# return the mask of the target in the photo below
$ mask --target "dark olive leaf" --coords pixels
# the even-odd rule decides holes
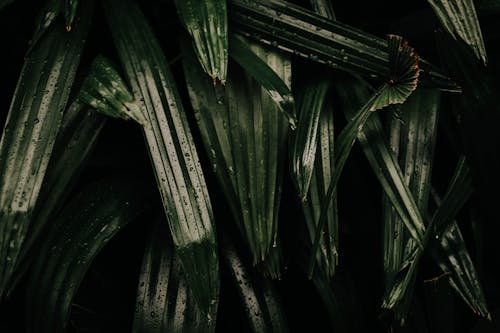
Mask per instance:
[[[454,218],[460,209],[468,199],[472,193],[472,179],[465,158],[462,157],[459,161],[446,193],[442,201],[434,195],[438,208],[433,217],[433,227],[435,230],[435,237],[430,239],[430,252],[434,260],[438,263],[444,274],[450,275],[448,279],[451,285],[475,313],[486,318],[490,317],[478,274],[468,252],[463,238],[457,223]]]
[[[86,6],[82,6],[82,13],[72,33],[67,33],[62,29],[52,27],[45,34],[27,57],[19,79],[9,112],[0,145],[0,285],[0,295],[4,292],[17,260],[21,245],[25,237],[46,171],[63,113],[80,59],[90,20],[93,2],[89,1]]]
[[[317,134],[316,155],[313,169],[306,200],[302,202],[302,207],[311,243],[314,242],[314,237],[317,223],[320,217],[321,211],[321,203],[324,199],[331,180],[332,172],[335,166],[334,147],[334,137],[335,133],[332,101],[328,98],[325,103],[319,114],[319,124],[317,130]],[[333,201],[328,210],[328,214],[326,217],[325,227],[322,231],[319,243],[319,249],[317,260],[322,270],[329,277],[333,277],[338,260],[338,213],[336,195],[335,190],[333,194]],[[311,3],[316,12],[328,18],[333,19],[335,18],[330,0],[312,0]],[[319,73],[318,81],[326,80],[330,79],[328,73]],[[299,119],[298,132],[300,131],[301,124]],[[309,118],[310,123],[314,122],[314,118]]]
[[[291,82],[286,82],[274,71],[272,67],[260,58],[251,48],[249,42],[242,37],[234,34],[230,36],[230,56],[252,77],[266,89],[270,96],[281,108],[286,115],[292,129],[295,129],[297,120],[296,118],[293,95],[289,87]]]
[[[0,10],[1,10],[5,7],[15,1],[13,0],[0,0]]]
[[[27,291],[27,310],[26,315],[29,332],[65,332],[69,321],[72,301],[75,294],[94,258],[116,233],[148,209],[150,196],[144,187],[138,183],[134,183],[127,179],[116,178],[104,180],[89,185],[73,198],[63,210],[47,232],[43,244],[37,256],[29,276]]]
[[[23,244],[12,280],[9,284],[9,294],[15,286],[26,270],[38,251],[39,240],[48,223],[55,215],[65,197],[70,191],[93,148],[106,121],[105,117],[75,101],[65,113],[62,120],[61,127],[56,139],[45,177],[42,184],[29,229]]]
[[[390,53],[389,57],[393,63],[390,64],[391,72],[391,77],[389,82],[382,84],[380,87],[350,120],[346,126],[339,135],[334,153],[335,159],[335,168],[333,172],[331,181],[324,199],[321,204],[321,213],[317,224],[313,243],[312,256],[309,273],[310,277],[313,273],[321,237],[321,233],[324,227],[329,208],[331,202],[343,168],[345,164],[356,139],[362,131],[365,124],[369,118],[371,112],[385,107],[392,104],[396,104],[404,102],[416,87],[419,75],[418,62],[418,58],[411,48],[403,42],[402,38],[398,36],[389,35]],[[405,222],[411,234],[415,239],[419,245],[422,245],[424,226],[423,220],[413,200],[411,214],[414,214],[411,219]]]
[[[277,292],[270,281],[256,275],[255,272],[251,271],[240,257],[228,239],[226,237],[224,246],[224,261],[228,269],[230,277],[236,289],[245,313],[246,318],[251,332],[260,333],[270,333],[289,332],[283,305]]]
[[[280,0],[272,0],[268,1],[260,0],[253,1],[237,0],[230,0],[230,18],[234,31],[243,35],[302,57],[325,64],[336,69],[363,75],[383,81],[389,81],[390,77],[389,47],[386,40],[341,23],[326,18],[286,1]],[[435,86],[443,90],[459,91],[457,85],[426,61],[421,60],[422,77],[421,82],[427,85]]]
[[[75,18],[75,16],[79,2],[79,0],[64,0],[64,13],[66,24],[66,29],[68,32],[71,31],[73,22]]]
[[[157,182],[176,249],[182,263],[187,281],[201,309],[206,313],[217,306],[219,287],[219,274],[213,214],[208,193],[196,150],[177,88],[162,50],[142,12],[134,1],[110,0],[104,2],[107,19],[116,47],[135,98],[140,101],[141,112],[147,117],[148,126],[143,127],[145,137],[156,176]]]
[[[435,147],[439,104],[439,92],[435,90],[428,90],[418,89],[402,106],[392,109],[390,131],[390,146],[394,156],[398,158],[401,167],[404,171],[404,179],[411,191],[420,212],[428,212],[428,200],[431,187],[430,179]],[[392,289],[394,279],[403,266],[407,257],[415,251],[417,246],[389,200],[385,196],[383,201],[384,213],[384,271],[387,291]],[[408,313],[412,300],[415,279],[415,275],[408,278],[408,285],[404,287],[405,292],[398,294],[400,298],[394,301],[395,305],[392,307],[398,320],[404,321]]]
[[[228,46],[227,7],[226,0],[207,0],[203,1],[187,0],[176,0],[175,2],[179,17],[192,38],[195,51],[204,70],[213,80],[215,86],[217,78],[224,84],[226,80],[228,60]]]
[[[307,195],[315,163],[316,154],[316,150],[318,142],[318,131],[320,115],[324,107],[324,104],[329,87],[329,82],[326,78],[322,80],[316,80],[306,85],[298,94],[297,102],[299,117],[297,130],[293,132],[289,140],[291,148],[290,150],[291,168],[297,190],[301,199],[305,200]]]
[[[134,97],[112,64],[102,56],[98,56],[92,64],[90,73],[84,81],[78,97],[83,102],[91,106],[100,112],[111,117],[126,119],[132,119],[143,126],[147,126],[147,121]]]
[[[173,251],[172,242],[168,234],[168,229],[164,219],[158,219],[153,225],[145,249],[139,281],[133,327],[132,332],[144,333],[165,332],[213,332],[215,328],[215,313],[204,315],[197,305],[191,291],[188,287],[182,269],[180,261]]]
[[[62,4],[61,0],[48,0],[40,11],[37,15],[35,19],[35,30],[33,36],[30,41],[30,46],[28,52],[29,53],[33,48],[41,37],[53,23],[60,13],[62,9]]]
[[[189,94],[204,145],[213,168],[229,202],[235,221],[252,254],[253,264],[265,261],[274,245],[278,247],[277,233],[278,213],[281,190],[281,181],[284,164],[287,126],[283,113],[277,112],[278,106],[260,84],[235,63],[231,63],[231,69],[225,88],[211,86],[210,81],[204,78],[189,49],[184,46],[184,68]],[[252,51],[256,54],[276,72],[283,82],[290,82],[291,71],[290,62],[281,55],[253,44]],[[274,254],[272,274],[276,276],[276,267],[279,254]]]
[[[456,38],[458,37],[463,40],[473,49],[476,56],[483,61],[485,65],[487,62],[487,56],[481,30],[473,0],[427,0],[438,18],[447,31]]]
[[[329,19],[335,21],[336,19],[334,11],[332,4],[332,1],[328,0],[311,0],[311,5],[315,13],[316,13],[321,16]]]

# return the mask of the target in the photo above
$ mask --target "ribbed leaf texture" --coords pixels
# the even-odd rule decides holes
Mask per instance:
[[[147,126],[147,118],[143,115],[138,103],[134,99],[134,97],[127,86],[111,63],[102,56],[98,56],[93,62],[91,66],[91,71],[83,83],[82,88],[78,97],[83,102],[89,105],[99,112],[114,118],[131,119],[142,125]]]
[[[116,47],[135,98],[140,101],[141,112],[147,117],[148,126],[143,127],[146,141],[176,250],[181,260],[187,281],[202,311],[209,313],[217,306],[219,286],[219,274],[213,214],[204,178],[181,100],[167,62],[153,33],[140,9],[134,1],[110,0],[105,2],[106,15]]]
[[[71,200],[48,230],[29,277],[27,292],[26,296],[28,305],[26,315],[28,326],[28,332],[45,332],[50,333],[66,332],[71,311],[72,301],[75,294],[94,258],[113,236],[127,224],[148,210],[150,197],[143,186],[120,178],[116,178],[92,183],[86,187]]]
[[[82,7],[81,14],[73,32],[69,33],[54,26],[47,32],[27,57],[20,76],[9,111],[0,144],[0,236],[0,296],[5,290],[6,284],[12,273],[23,241],[25,237],[46,171],[54,143],[84,45],[92,9],[92,0]]]
[[[483,61],[485,65],[487,62],[487,56],[481,30],[473,0],[427,0],[431,6],[440,21],[447,31],[456,38],[459,38],[463,40],[473,49],[476,56]]]
[[[55,142],[52,155],[41,188],[39,196],[28,232],[22,246],[15,272],[9,285],[10,292],[28,267],[38,250],[39,240],[48,223],[56,214],[65,200],[66,196],[71,190],[79,174],[95,145],[107,119],[93,110],[78,102],[74,102],[64,114],[60,129]]]
[[[143,333],[153,333],[170,332],[174,333],[191,332],[213,332],[215,328],[215,313],[204,315],[196,303],[191,291],[187,285],[179,258],[174,253],[171,240],[168,234],[168,229],[163,219],[158,219],[152,226],[145,249],[139,281],[133,327],[132,332]]]
[[[225,89],[221,87],[211,88],[209,80],[204,80],[201,71],[196,67],[191,52],[184,51],[184,66],[190,97],[204,144],[213,168],[229,202],[235,221],[250,249],[254,264],[265,261],[271,249],[277,245],[277,230],[278,216],[286,141],[287,123],[283,113],[279,112],[279,107],[262,86],[236,64],[231,62],[231,69]],[[281,55],[253,44],[251,49],[280,76],[286,84],[290,85],[291,71],[290,62]],[[279,277],[278,265],[274,265],[274,277]]]
[[[382,81],[389,81],[391,73],[389,57],[389,46],[386,40],[339,22],[328,19],[289,2],[281,0],[257,0],[253,1],[239,0],[230,0],[230,20],[234,31],[258,41],[271,45],[285,51],[329,66],[333,68],[362,75]],[[444,90],[456,91],[460,90],[456,84],[438,71],[435,67],[421,59],[422,78],[421,82],[426,85],[437,87]]]
[[[196,0],[177,0],[175,1],[179,17],[192,38],[195,51],[202,66],[205,72],[212,78],[215,86],[217,80],[221,80],[223,85],[226,80],[228,60],[228,36],[227,7],[226,0],[206,0],[202,1]]]

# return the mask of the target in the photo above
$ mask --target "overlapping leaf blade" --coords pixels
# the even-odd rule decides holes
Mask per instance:
[[[69,33],[55,27],[46,33],[28,56],[22,70],[9,112],[0,145],[0,294],[4,292],[7,283],[12,273],[36,203],[62,117],[80,58],[89,25],[93,1],[89,1],[82,9],[81,15],[73,32]]]
[[[277,333],[289,331],[286,319],[283,305],[277,292],[270,281],[260,277],[250,270],[236,251],[233,245],[231,245],[226,238],[225,242],[224,261],[228,269],[231,280],[236,289],[245,313],[246,318],[251,332],[259,333],[262,332]]]
[[[434,156],[439,108],[439,93],[435,90],[428,90],[418,89],[402,106],[393,109],[390,128],[390,146],[393,153],[399,160],[401,167],[404,171],[404,179],[411,191],[420,212],[428,212],[428,200],[431,187],[431,173]],[[408,232],[389,200],[384,196],[384,269],[387,292],[392,288],[398,272],[403,269],[408,257],[416,251],[417,245]],[[411,304],[414,285],[416,274],[408,278],[408,283],[395,306],[396,317],[401,320],[405,318]]]
[[[100,112],[111,117],[126,119],[124,120],[132,119],[143,126],[147,126],[147,121],[134,97],[116,70],[110,62],[102,56],[97,56],[91,66],[91,71],[83,83],[82,88],[78,97],[83,102],[91,106]]]
[[[163,53],[146,20],[136,3],[132,1],[110,0],[105,2],[106,15],[116,47],[135,97],[140,100],[141,111],[147,118],[149,125],[143,128],[147,144],[175,246],[182,263],[187,281],[201,309],[207,314],[217,306],[219,286],[219,274],[213,215],[204,178],[187,121],[175,83]]]
[[[223,84],[226,80],[228,60],[228,40],[227,7],[226,0],[207,0],[203,1],[191,0],[176,0],[175,2],[179,16],[185,27],[193,39],[193,45],[199,60],[205,72],[213,79],[214,85],[216,84],[216,80],[220,80]]]
[[[295,112],[294,99],[291,91],[289,82],[284,82],[277,73],[250,48],[250,43],[240,36],[232,34],[230,40],[230,56],[252,77],[265,88],[269,95],[280,107],[287,117],[292,129],[295,129],[297,121]]]
[[[105,117],[75,101],[64,114],[60,129],[55,142],[52,154],[33,215],[32,222],[22,246],[15,272],[9,285],[10,291],[27,269],[38,250],[39,240],[49,221],[53,218],[64,201],[65,196],[71,189],[84,164],[94,147],[101,131],[106,122]]]
[[[254,264],[264,261],[277,241],[277,227],[284,154],[285,150],[286,120],[276,104],[263,87],[235,63],[231,63],[231,69],[225,89],[218,87],[211,88],[209,80],[204,80],[191,55],[186,49],[184,67],[191,100],[203,141],[215,172],[229,202],[236,223],[251,251]],[[251,49],[274,70],[286,83],[290,82],[291,69],[289,61],[279,54],[272,52],[252,44]],[[273,275],[277,278],[279,274],[275,268]]]
[[[419,75],[418,58],[411,47],[406,44],[400,36],[388,35],[390,50],[389,58],[391,59],[391,76],[388,82],[382,84],[373,94],[370,98],[352,117],[339,135],[334,153],[335,159],[335,168],[326,194],[321,204],[321,211],[314,237],[309,275],[312,277],[320,242],[321,231],[323,230],[329,208],[343,168],[356,139],[361,132],[365,124],[369,118],[371,112],[385,107],[392,104],[399,104],[404,102],[416,87]],[[413,207],[414,218],[407,221],[407,226],[412,236],[416,239],[418,244],[422,245],[424,225],[417,207]]]
[[[74,21],[79,2],[79,0],[63,0],[64,2],[64,13],[66,24],[66,29],[67,31],[71,31],[73,22]]]
[[[191,291],[186,284],[179,259],[173,251],[166,224],[162,219],[158,219],[152,226],[150,235],[146,244],[138,287],[135,316],[132,332],[144,333],[165,332],[212,332],[215,328],[215,313],[204,315],[197,305]]]
[[[48,231],[30,274],[27,293],[28,305],[26,316],[29,325],[28,332],[66,332],[71,309],[72,300],[92,261],[99,252],[118,231],[148,209],[150,197],[143,185],[117,178],[97,182],[89,185],[71,200]]]
[[[61,0],[48,0],[38,14],[35,20],[35,30],[33,36],[30,41],[30,47],[28,53],[32,50],[34,46],[56,19],[60,13],[62,9],[62,4]]]
[[[427,0],[444,27],[450,34],[463,40],[473,49],[476,56],[483,61],[485,65],[487,62],[487,56],[481,30],[473,0]]]
[[[253,1],[237,0],[230,0],[230,7],[232,27],[238,33],[302,57],[325,64],[334,68],[363,75],[383,81],[388,81],[390,77],[389,49],[387,41],[383,39],[349,26],[320,16],[301,7],[282,0],[272,0],[268,1],[260,0]],[[421,59],[422,78],[421,82],[434,86],[444,90],[459,91],[457,85],[427,62]]]
[[[419,216],[415,214],[416,204],[406,184],[401,170],[386,140],[380,119],[375,113],[368,121],[358,137],[358,139],[369,162],[384,190],[385,194],[403,221],[414,219],[418,222]],[[466,291],[465,282],[453,282],[460,288],[465,288],[458,293],[464,295],[470,294],[475,295],[482,295],[482,291],[476,287],[479,285],[477,275],[473,266],[467,264],[471,262],[462,239],[458,235],[454,226],[454,232],[449,234],[443,234],[456,248],[449,246],[445,249],[446,255],[440,259],[442,263],[456,263],[456,260],[460,260],[460,266],[449,265],[445,271],[452,271],[461,278],[468,280],[467,285],[477,289]],[[343,109],[347,116],[352,115],[363,100],[369,99],[369,93],[365,85],[358,81],[345,81],[342,85],[336,86],[343,105]],[[412,265],[409,261],[400,277],[411,276],[411,272],[407,269],[415,269],[417,265]],[[467,267],[468,276],[460,273],[460,267]],[[412,261],[415,261],[417,255],[421,255],[422,251],[415,251]],[[479,297],[475,301],[480,301]]]

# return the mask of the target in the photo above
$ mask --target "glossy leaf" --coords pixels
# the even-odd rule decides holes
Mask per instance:
[[[259,277],[247,267],[236,251],[234,247],[225,240],[224,261],[228,269],[231,280],[237,291],[242,306],[244,310],[246,320],[249,325],[249,331],[256,333],[271,333],[289,332],[283,305],[277,292],[270,281],[263,278]]]
[[[389,47],[386,40],[339,22],[328,19],[289,2],[281,0],[272,0],[268,1],[260,0],[253,1],[237,0],[230,0],[230,19],[235,32],[267,44],[272,45],[282,50],[329,66],[333,68],[367,76],[382,81],[389,81],[391,74],[390,70]],[[421,82],[427,85],[434,86],[443,90],[460,91],[456,84],[437,70],[428,62],[421,60],[422,77]]]
[[[487,62],[487,56],[481,30],[473,0],[427,0],[438,18],[447,31],[456,38],[459,38],[463,40],[473,49],[476,56],[483,61],[485,65]]]
[[[235,60],[246,72],[266,89],[270,96],[281,108],[285,113],[292,129],[295,129],[297,120],[295,112],[294,99],[289,87],[290,83],[285,82],[273,69],[270,64],[268,64],[264,61],[249,47],[249,42],[240,36],[231,35],[230,42],[230,52],[231,58]]]
[[[350,120],[346,126],[339,135],[335,149],[335,168],[332,175],[332,179],[329,185],[328,190],[321,205],[321,212],[316,229],[313,245],[312,256],[309,273],[310,277],[312,276],[320,243],[320,236],[323,229],[331,202],[343,168],[346,162],[352,147],[362,129],[369,118],[371,112],[385,107],[392,104],[398,104],[404,102],[415,88],[418,80],[419,71],[418,66],[418,57],[414,54],[413,49],[406,45],[400,36],[389,35],[390,53],[389,57],[392,62],[390,66],[392,75],[389,82],[382,84],[380,87]],[[415,209],[416,217],[407,224],[410,232],[420,246],[422,244],[424,226],[422,218],[418,213],[418,209]]]
[[[41,187],[39,196],[28,232],[22,246],[16,268],[9,287],[11,292],[17,282],[25,272],[38,251],[40,238],[49,222],[58,211],[66,196],[72,188],[80,172],[93,149],[106,122],[106,118],[78,102],[74,102],[65,113],[63,117],[60,130],[57,136],[44,180]]]
[[[183,107],[173,78],[163,53],[147,22],[140,9],[134,1],[110,0],[105,2],[105,11],[115,44],[130,85],[136,99],[141,101],[140,105],[142,113],[147,117],[148,125],[143,128],[146,141],[176,250],[181,260],[187,281],[200,307],[207,314],[217,305],[219,286],[219,275],[213,214],[204,178]]]
[[[336,19],[334,11],[331,0],[311,0],[311,5],[315,13],[316,13],[321,16],[329,19],[335,21]]]
[[[214,85],[216,84],[216,80],[220,80],[223,85],[226,80],[228,60],[228,40],[227,7],[226,0],[207,0],[203,1],[189,0],[176,0],[175,2],[180,19],[191,36],[193,41],[193,45],[199,60],[205,72],[213,79]]]
[[[40,11],[36,17],[35,22],[35,30],[33,36],[30,41],[30,46],[28,52],[29,53],[33,48],[42,36],[52,24],[56,19],[60,13],[62,9],[62,4],[61,0],[48,0]]]
[[[397,158],[404,173],[404,179],[411,191],[420,212],[428,212],[428,200],[431,187],[431,173],[434,156],[434,149],[436,141],[437,124],[439,107],[439,93],[435,90],[425,90],[419,89],[400,107],[393,110],[390,129],[390,146],[392,151]],[[384,267],[386,286],[386,291],[390,291],[398,272],[403,269],[408,257],[416,251],[417,245],[408,232],[389,200],[385,197],[383,201],[384,205]],[[413,298],[413,292],[416,275],[411,275],[408,279],[404,291],[394,303],[394,310],[397,318],[402,321],[406,318]]]
[[[71,31],[73,22],[75,18],[76,13],[79,2],[79,0],[64,0],[64,13],[66,24],[66,29],[68,32]]]
[[[204,79],[192,56],[185,47],[184,52],[184,69],[191,101],[204,144],[213,168],[229,202],[236,223],[250,249],[254,264],[265,261],[273,245],[277,245],[277,233],[278,213],[281,190],[281,179],[284,165],[285,139],[287,127],[283,114],[278,111],[279,107],[271,98],[264,88],[236,64],[231,63],[231,70],[225,87],[211,87],[209,80]],[[277,73],[285,83],[289,83],[291,75],[290,62],[281,55],[252,44],[251,49]]]
[[[134,321],[132,332],[144,333],[165,332],[213,332],[215,328],[215,313],[204,315],[196,303],[191,291],[188,287],[182,269],[180,261],[173,251],[171,239],[168,234],[168,229],[163,219],[159,219],[153,224],[145,249],[139,280]]]
[[[307,195],[315,163],[316,154],[316,150],[318,142],[318,131],[320,114],[324,108],[324,104],[329,86],[328,80],[316,80],[306,85],[304,89],[298,93],[298,108],[299,118],[297,130],[290,136],[291,146],[290,158],[292,162],[292,172],[297,190],[301,199],[304,201]]]
[[[149,197],[143,186],[117,178],[97,182],[87,186],[69,202],[48,231],[30,274],[27,291],[28,305],[26,316],[29,326],[28,332],[65,332],[67,328],[71,310],[72,301],[75,294],[94,258],[116,233],[148,209]]]
[[[43,37],[27,57],[10,107],[0,145],[0,295],[4,292],[17,260],[21,245],[25,237],[47,168],[64,110],[80,59],[89,24],[92,7],[92,1],[82,8],[81,16],[72,34],[53,27]]]
[[[127,86],[111,63],[102,56],[98,56],[92,64],[90,72],[83,83],[82,88],[78,97],[83,102],[91,106],[100,112],[111,117],[117,118],[121,118],[126,120],[131,119],[142,125],[147,126],[147,121],[134,97]]]

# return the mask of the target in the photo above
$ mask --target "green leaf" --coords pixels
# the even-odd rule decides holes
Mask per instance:
[[[305,86],[302,90],[298,92],[298,107],[299,119],[297,129],[290,137],[291,154],[292,172],[297,190],[301,199],[305,200],[307,195],[315,163],[316,154],[316,150],[318,142],[318,131],[320,114],[324,108],[324,104],[329,87],[329,80],[323,79],[321,80],[315,80]]]
[[[434,158],[434,150],[436,139],[439,105],[439,91],[418,89],[401,107],[393,109],[390,130],[390,146],[393,153],[399,160],[401,167],[404,171],[404,179],[415,199],[419,212],[428,212],[428,200],[431,187],[431,171]],[[384,267],[386,286],[387,291],[391,290],[394,281],[398,273],[403,267],[408,256],[415,252],[417,245],[408,232],[388,198],[384,197],[383,203],[384,211]],[[414,275],[408,278],[408,284],[395,302],[394,310],[397,319],[404,321],[411,305],[415,280],[416,276]]]
[[[83,102],[91,106],[100,112],[111,117],[117,118],[121,118],[126,120],[131,119],[142,125],[147,126],[147,121],[134,97],[112,64],[102,56],[98,56],[92,64],[90,73],[84,81],[78,98]]]
[[[482,60],[485,65],[487,62],[487,56],[481,30],[473,0],[427,0],[444,27],[453,37],[463,39],[473,50],[478,59]]]
[[[203,1],[187,0],[176,0],[175,2],[180,19],[191,36],[193,40],[193,44],[199,61],[203,67],[204,71],[212,78],[215,86],[217,79],[221,81],[223,85],[226,80],[228,60],[228,38],[227,7],[226,0],[207,0]]]
[[[449,280],[450,284],[475,313],[486,318],[490,318],[490,316],[477,272],[468,252],[463,238],[457,223],[454,219],[460,209],[465,203],[472,193],[472,181],[469,169],[463,156],[459,161],[446,193],[442,201],[435,196],[436,202],[439,208],[435,213],[432,219],[433,227],[435,230],[435,236],[430,242],[430,252],[434,260],[438,263],[444,274],[449,275]]]
[[[283,80],[273,69],[271,65],[262,60],[249,46],[249,42],[240,36],[230,35],[230,56],[254,79],[264,87],[272,99],[279,105],[281,109],[286,115],[292,129],[295,129],[297,120],[295,112],[294,99],[289,87],[291,83]]]
[[[33,36],[29,42],[30,46],[27,53],[29,53],[37,43],[41,37],[53,23],[60,13],[62,9],[62,4],[61,0],[48,0],[40,11],[37,15],[35,19],[35,30]]]
[[[270,281],[257,275],[249,269],[226,237],[224,246],[224,261],[228,269],[230,277],[240,299],[240,303],[244,309],[246,319],[249,325],[249,332],[262,333],[271,332],[276,333],[289,331],[283,305],[277,292]]]
[[[105,10],[109,26],[126,75],[135,97],[140,103],[142,113],[147,117],[148,125],[143,128],[146,141],[176,250],[181,260],[187,281],[201,309],[206,313],[210,313],[212,308],[217,306],[219,286],[219,274],[213,214],[204,178],[183,107],[172,75],[160,46],[140,9],[134,1],[108,0],[105,4]]]
[[[0,295],[4,292],[17,260],[21,245],[25,237],[46,171],[63,113],[80,59],[89,24],[92,7],[91,1],[86,6],[82,6],[81,18],[72,33],[67,33],[54,27],[50,28],[28,56],[21,73],[8,115],[0,145]]]
[[[236,223],[250,249],[254,265],[265,260],[273,245],[277,245],[277,228],[282,176],[284,164],[287,126],[283,113],[278,112],[278,106],[262,86],[236,64],[231,63],[231,70],[225,88],[211,86],[209,80],[205,79],[193,59],[192,53],[184,46],[184,68],[189,94],[204,145],[211,163],[231,208]],[[252,44],[252,50],[278,74],[284,82],[290,82],[291,70],[289,60],[276,53]]]
[[[323,230],[329,208],[331,202],[343,168],[356,139],[361,132],[370,115],[371,111],[375,111],[390,105],[404,102],[406,99],[416,87],[419,75],[418,62],[418,58],[411,48],[399,36],[389,35],[388,38],[390,46],[391,72],[391,77],[389,82],[382,84],[380,87],[350,120],[346,126],[339,135],[334,153],[335,159],[335,169],[333,170],[332,179],[329,185],[328,190],[321,205],[321,213],[317,225],[313,243],[312,256],[309,273],[310,278],[313,273],[320,242],[321,231]],[[414,208],[415,216],[406,224],[410,232],[420,246],[422,244],[424,225],[421,217],[418,213],[418,209]]]
[[[45,177],[42,184],[29,229],[23,244],[12,280],[9,284],[9,292],[11,291],[27,269],[29,265],[38,252],[39,241],[49,221],[53,219],[65,197],[71,190],[79,174],[95,145],[106,120],[103,116],[79,103],[74,101],[65,113],[62,120],[61,127],[56,139]]]
[[[148,209],[150,197],[144,187],[137,184],[132,185],[129,179],[116,178],[92,183],[86,187],[71,200],[51,226],[47,233],[42,246],[36,258],[29,278],[26,297],[28,306],[26,316],[29,327],[28,332],[65,332],[70,316],[72,300],[92,261],[99,252],[119,230],[138,217]]]
[[[280,0],[257,0],[253,1],[239,0],[229,1],[231,14],[229,17],[234,31],[245,36],[276,47],[282,50],[329,66],[333,68],[358,74],[383,81],[388,81],[390,77],[389,47],[386,40],[339,22],[333,21],[286,1]],[[421,80],[424,84],[437,87],[443,90],[459,91],[457,85],[426,61],[421,60],[422,76]]]
[[[173,251],[167,227],[163,219],[157,219],[153,225],[145,249],[139,281],[133,327],[132,332],[146,333],[151,332],[213,332],[215,328],[215,314],[203,315],[196,303],[191,291],[188,287],[182,269],[180,261]]]
[[[68,32],[71,31],[73,22],[75,18],[75,16],[79,2],[79,0],[64,0],[64,13],[66,24],[66,29]]]

